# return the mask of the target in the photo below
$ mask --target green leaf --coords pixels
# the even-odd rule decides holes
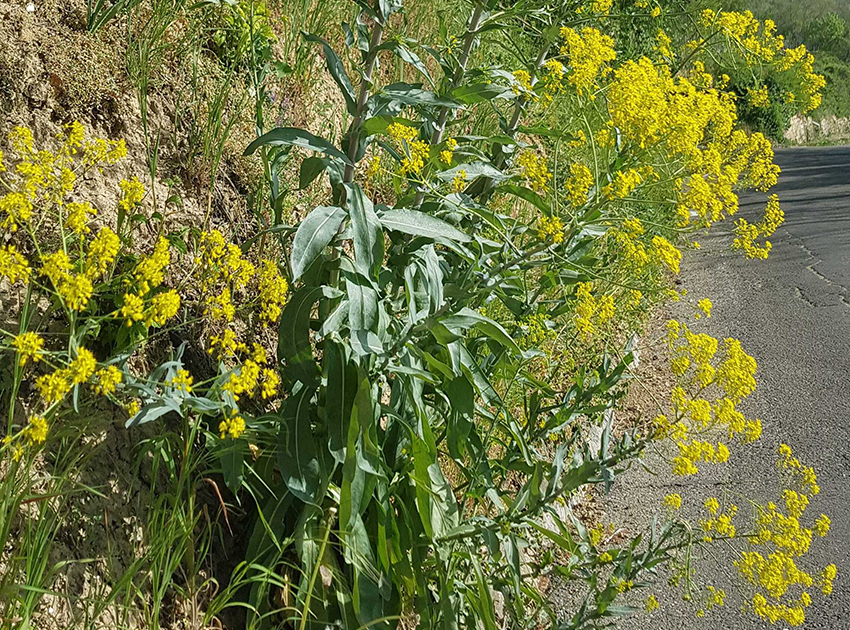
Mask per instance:
[[[467,437],[472,429],[475,409],[475,393],[472,385],[466,377],[447,380],[444,385],[444,389],[451,403],[452,411],[447,427],[447,441],[450,453],[455,458],[461,461],[466,450]]]
[[[391,50],[403,61],[411,65],[424,76],[431,85],[434,86],[434,82],[429,71],[418,55],[417,55],[404,45],[397,41],[389,41],[381,45],[379,49],[386,49]]]
[[[375,212],[372,202],[364,193],[361,187],[355,183],[345,183],[346,197],[346,207],[349,213],[354,234],[355,266],[358,272],[367,277],[377,278],[384,256],[384,238],[382,225]]]
[[[465,176],[468,181],[480,177],[485,177],[497,181],[506,180],[509,176],[498,169],[488,162],[480,161],[465,163],[438,173],[437,177],[444,181],[451,181],[457,174],[461,170],[465,171]]]
[[[423,105],[456,109],[462,107],[461,104],[451,99],[441,97],[432,91],[423,90],[420,84],[395,83],[384,87],[380,95],[402,105]]]
[[[363,330],[375,330],[378,319],[378,293],[369,280],[360,274],[352,271],[343,271],[343,276],[345,280],[346,292],[349,301],[348,316],[349,327],[352,331]]]
[[[340,297],[341,293],[328,287],[307,287],[296,290],[285,305],[279,324],[277,357],[279,362],[283,364],[283,373],[293,381],[299,381],[305,384],[311,384],[317,381],[320,373],[313,356],[310,334],[310,318],[313,306],[319,299]]]
[[[551,209],[546,200],[537,193],[528,188],[522,186],[511,184],[505,184],[496,189],[496,193],[503,192],[501,193],[511,194],[531,203],[539,209],[546,213],[551,213]]]
[[[290,259],[293,281],[298,280],[338,233],[339,227],[345,217],[343,208],[319,206],[312,211],[300,224],[294,237]]]
[[[348,441],[348,429],[350,421],[352,408],[358,385],[358,379],[356,366],[346,359],[344,345],[334,340],[328,340],[325,346],[325,355],[327,370],[326,408],[327,428],[329,439],[329,450],[338,464],[345,461],[346,448]]]
[[[312,425],[313,415],[312,397],[315,390],[304,386],[300,391],[289,398],[284,405],[278,437],[279,447],[277,453],[277,461],[283,480],[290,492],[305,503],[317,505],[320,498],[318,494],[326,474],[314,436]]]
[[[251,155],[262,146],[294,146],[307,150],[319,152],[342,161],[347,165],[352,164],[340,150],[325,139],[314,135],[302,129],[293,127],[279,127],[264,134],[255,140],[246,148],[244,155]]]
[[[357,113],[357,107],[354,88],[339,57],[327,41],[320,37],[310,33],[302,32],[302,36],[307,41],[318,43],[322,45],[328,70],[339,87],[345,100],[348,113],[355,117]]]
[[[522,351],[515,341],[500,324],[484,316],[477,312],[465,307],[456,314],[440,321],[448,328],[451,329],[463,330],[473,326],[489,337],[496,341],[516,355],[521,355]]]
[[[301,164],[299,176],[299,188],[303,190],[309,186],[327,167],[329,159],[317,156],[312,156],[305,159]]]
[[[453,90],[451,93],[452,98],[464,104],[470,104],[502,98],[509,99],[516,97],[512,89],[494,82],[495,83],[481,83],[470,85],[461,86]]]
[[[468,242],[472,240],[469,236],[442,220],[415,210],[402,209],[384,211],[380,217],[380,221],[386,229],[397,231],[416,236],[421,236],[434,239],[443,238],[461,242]]]

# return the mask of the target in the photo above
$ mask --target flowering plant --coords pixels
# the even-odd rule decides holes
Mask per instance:
[[[569,502],[582,488],[608,486],[651,445],[668,438],[678,445],[672,473],[688,477],[704,462],[722,463],[732,456],[730,443],[759,439],[761,422],[745,419],[736,407],[754,388],[755,363],[734,340],[718,341],[671,323],[672,372],[680,379],[669,410],[648,429],[615,432],[608,413],[621,396],[634,359],[632,343],[621,343],[642,311],[670,293],[665,279],[679,272],[683,237],[737,214],[740,188],[770,189],[779,174],[768,139],[739,129],[735,96],[725,89],[724,64],[757,68],[779,59],[805,109],[816,104],[819,84],[804,53],[785,51],[770,27],[736,13],[701,14],[696,39],[679,42],[660,29],[650,51],[624,59],[604,26],[615,17],[610,1],[501,10],[495,0],[478,0],[462,34],[439,49],[388,35],[401,0],[360,1],[356,32],[347,27],[349,54],[359,60],[359,86],[332,45],[313,34],[345,103],[350,122],[341,145],[297,127],[279,127],[261,134],[245,150],[268,165],[270,208],[281,207],[278,166],[300,157],[300,186],[326,181],[331,203],[313,208],[296,226],[275,221],[244,242],[209,225],[178,245],[161,232],[143,246],[134,215],[145,194],[137,180],[123,181],[115,215],[93,231],[94,207],[71,199],[79,174],[113,164],[125,153],[121,142],[86,141],[81,126],[71,124],[58,152],[36,151],[25,128],[9,137],[17,159],[4,182],[3,226],[17,241],[0,249],[0,277],[27,291],[18,332],[4,330],[3,348],[15,355],[15,391],[3,452],[17,462],[47,438],[53,425],[91,397],[104,396],[128,409],[128,426],[179,419],[191,440],[202,434],[231,493],[254,502],[257,518],[243,572],[262,570],[247,605],[253,625],[276,615],[291,623],[347,628],[393,627],[412,610],[423,628],[496,626],[494,593],[515,627],[577,628],[634,610],[614,603],[666,563],[676,568],[688,594],[699,591],[702,611],[723,603],[726,594],[712,586],[699,590],[680,552],[735,536],[736,507],[710,499],[700,541],[689,524],[674,517],[620,546],[578,519]],[[762,618],[800,624],[812,597],[787,598],[788,588],[816,583],[794,563],[830,524],[824,516],[808,529],[800,521],[808,496],[815,493],[813,472],[783,450],[782,467],[804,481],[784,495],[788,515],[773,503],[759,509],[748,541],[777,547],[767,558],[754,551],[743,552],[737,570],[756,591],[746,605]],[[489,33],[510,34],[530,14],[536,20],[537,56],[517,71],[473,62],[475,49]],[[765,257],[783,214],[774,198],[757,224],[738,219],[732,245],[749,257]],[[584,598],[566,618],[548,600],[539,579],[555,577],[584,583]],[[135,351],[178,329],[195,343],[170,343],[169,358],[150,371],[129,365]],[[378,63],[391,55],[429,83],[380,83]],[[639,1],[622,10],[638,28],[666,18],[661,6]],[[273,609],[272,587],[285,588],[288,604]],[[827,594],[836,570],[825,568],[818,583]],[[597,445],[587,428],[606,417]],[[696,313],[710,317],[711,302],[700,300]],[[29,420],[17,421],[18,391]],[[712,385],[724,393],[712,402],[703,396]],[[61,321],[65,332],[48,332],[49,321]],[[418,55],[423,49],[437,60],[429,65]],[[724,55],[711,54],[721,37]]]

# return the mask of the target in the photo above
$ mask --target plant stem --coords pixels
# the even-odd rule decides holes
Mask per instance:
[[[484,7],[481,3],[477,3],[471,18],[461,53],[458,59],[458,65],[449,84],[449,91],[458,86],[465,73],[472,48],[478,37],[478,31],[484,12]],[[437,145],[442,142],[449,113],[449,108],[445,105],[440,112],[436,126],[431,139],[431,146]],[[414,206],[418,207],[422,204],[425,194],[424,189],[420,189],[416,194]]]

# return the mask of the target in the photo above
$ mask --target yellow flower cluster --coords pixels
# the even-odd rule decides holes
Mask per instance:
[[[723,463],[729,459],[730,453],[727,444],[700,439],[702,435],[711,436],[724,431],[730,440],[736,438],[745,443],[757,440],[761,434],[761,421],[747,419],[736,408],[737,404],[755,389],[755,360],[745,353],[736,339],[725,339],[721,354],[719,341],[710,335],[693,333],[686,324],[671,319],[667,325],[667,340],[671,353],[671,370],[680,384],[673,389],[671,397],[675,417],[672,422],[664,415],[656,419],[656,438],[669,437],[677,442],[679,453],[673,460],[673,474],[684,476],[697,474],[699,462]],[[713,402],[701,397],[702,393],[718,387],[721,393]],[[688,395],[687,390],[697,392],[693,397]]]
[[[602,193],[608,200],[621,199],[627,197],[642,183],[643,179],[640,170],[632,168],[624,171],[618,171],[614,174],[613,181],[602,189]]]
[[[184,369],[179,369],[172,378],[166,381],[166,385],[173,388],[187,393],[191,393],[194,380],[190,373]]]
[[[19,280],[26,282],[29,278],[31,270],[27,261],[16,249],[14,245],[5,245],[0,248],[0,279],[5,278],[11,283],[15,283]]]
[[[276,264],[269,260],[261,260],[261,267],[258,277],[258,283],[260,306],[260,319],[267,323],[275,323],[282,312],[282,306],[286,303],[289,286],[286,279],[282,277]]]
[[[766,259],[772,247],[771,241],[765,240],[774,233],[784,222],[784,213],[781,209],[777,195],[772,195],[769,199],[762,218],[757,224],[751,224],[742,218],[737,220],[735,226],[735,236],[732,247],[743,251],[748,258]],[[758,243],[761,238],[765,239],[762,244]]]
[[[552,174],[549,171],[545,158],[531,150],[527,150],[520,153],[517,159],[517,163],[521,170],[521,176],[525,179],[527,184],[535,191],[541,192],[546,190],[549,182],[552,178]]]
[[[122,179],[119,183],[123,195],[119,201],[119,207],[127,212],[131,211],[143,198],[145,193],[144,185],[134,176],[131,180]]]
[[[589,94],[597,88],[597,78],[606,76],[610,71],[609,63],[616,59],[613,39],[600,31],[591,27],[585,27],[580,32],[568,27],[561,27],[560,36],[563,41],[560,52],[567,60],[570,68],[570,72],[567,78],[569,84],[573,86],[579,95]]]
[[[672,40],[664,30],[659,28],[656,33],[654,51],[657,52],[662,59],[673,59],[674,55],[671,46]]]
[[[74,385],[85,383],[95,372],[97,365],[96,360],[90,351],[82,347],[77,349],[77,357],[65,368],[58,369],[37,379],[35,385],[40,394],[47,404],[52,404],[61,400]]]
[[[531,100],[536,100],[537,96],[534,90],[530,73],[526,70],[521,70],[513,71],[512,75],[515,80],[512,85],[513,92],[517,95],[522,95]]]
[[[44,338],[34,332],[28,331],[15,336],[12,345],[16,349],[19,358],[18,361],[20,366],[25,366],[28,361],[38,362],[41,357],[42,349],[44,345]]]
[[[243,434],[246,428],[244,418],[234,410],[220,422],[219,427],[220,436],[222,440],[226,438],[237,439]]]
[[[452,180],[451,186],[452,192],[458,193],[463,191],[466,186],[466,182],[467,172],[465,169],[459,169]]]
[[[117,390],[117,386],[123,381],[123,374],[115,365],[110,365],[97,371],[94,376],[95,382],[93,386],[93,390],[96,394],[106,396],[112,394]]]
[[[33,207],[29,198],[26,194],[17,192],[12,192],[0,197],[0,216],[6,215],[0,223],[0,228],[14,232],[17,230],[20,223],[28,222],[31,218]]]
[[[564,85],[563,83],[566,72],[562,63],[555,59],[549,59],[544,65],[544,71],[542,79],[543,87],[543,99],[545,103],[551,102],[556,95],[564,92]]]
[[[449,137],[445,142],[445,147],[440,153],[440,161],[447,165],[451,165],[453,159],[454,151],[458,148],[458,143],[456,139]]]
[[[593,295],[593,285],[589,282],[580,282],[576,286],[575,326],[580,335],[586,339],[591,337],[595,332],[597,324],[603,324],[613,319],[615,312],[614,300],[612,295],[603,295],[598,298]]]
[[[749,88],[748,91],[747,98],[750,105],[755,108],[766,108],[770,106],[770,99],[767,86],[766,85],[759,88]]]
[[[594,183],[593,175],[589,168],[583,164],[577,162],[570,164],[569,171],[569,175],[565,182],[567,197],[571,204],[575,207],[583,206],[587,201],[589,192]]]
[[[673,245],[666,239],[658,234],[652,237],[652,246],[651,251],[653,256],[672,271],[678,274],[680,269],[680,264],[682,256],[681,251]]]
[[[666,495],[663,501],[664,505],[674,510],[678,510],[681,509],[682,503],[682,499],[681,494],[676,493]]]
[[[563,223],[559,217],[553,215],[552,217],[542,216],[538,218],[538,237],[545,242],[551,242],[557,244],[563,242],[564,238]]]
[[[400,172],[401,176],[407,176],[411,174],[419,174],[424,167],[426,159],[429,157],[430,149],[428,143],[422,140],[415,140],[407,144],[408,153],[402,161]]]

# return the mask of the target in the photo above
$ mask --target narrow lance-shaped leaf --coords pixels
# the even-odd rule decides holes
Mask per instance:
[[[294,238],[290,260],[294,280],[299,279],[337,234],[345,213],[341,208],[320,206],[316,208],[302,221],[297,230]]]
[[[302,35],[306,41],[315,42],[322,45],[328,70],[339,87],[346,103],[348,113],[354,116],[357,114],[357,108],[354,88],[339,57],[327,41],[320,37],[310,33],[302,32]]]
[[[327,380],[328,384],[325,409],[329,442],[329,450],[337,463],[342,463],[345,459],[346,446],[348,441],[348,429],[350,421],[352,407],[358,384],[356,367],[346,358],[344,346],[339,342],[329,339],[325,346],[325,357],[327,368]]]
[[[264,134],[249,144],[243,155],[251,155],[263,146],[281,146],[285,145],[298,147],[310,151],[316,151],[340,160],[347,165],[352,164],[343,153],[326,139],[316,136],[302,129],[293,127],[279,127]]]
[[[294,292],[284,308],[281,317],[278,330],[278,360],[283,366],[284,373],[289,379],[307,384],[315,383],[319,376],[319,371],[313,356],[310,338],[310,317],[314,304],[320,299],[338,297],[341,293],[328,287],[302,287]]]
[[[346,197],[346,205],[351,221],[354,236],[355,266],[358,272],[367,277],[377,278],[384,257],[384,242],[382,225],[375,212],[372,202],[365,194],[360,186],[354,183],[345,183]]]
[[[285,484],[291,493],[306,503],[317,505],[320,498],[318,494],[326,474],[320,453],[315,440],[312,424],[313,416],[313,407],[312,398],[315,390],[304,386],[300,391],[289,398],[284,406],[279,433],[278,465]]]
[[[402,209],[385,211],[380,217],[381,222],[385,228],[416,236],[421,236],[429,238],[445,238],[460,242],[468,242],[472,240],[468,235],[442,220],[415,210]]]

